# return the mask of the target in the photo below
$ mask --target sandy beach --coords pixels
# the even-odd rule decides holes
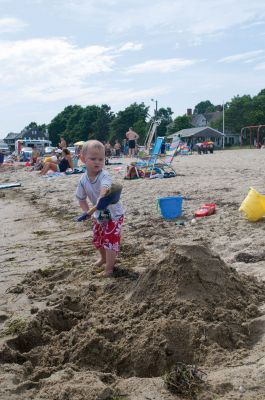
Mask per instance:
[[[205,155],[177,156],[173,164],[178,176],[167,179],[143,179],[127,181],[123,179],[128,158],[122,166],[107,166],[115,181],[123,184],[122,201],[126,211],[121,250],[113,278],[100,278],[95,263],[97,256],[91,243],[90,221],[87,225],[73,221],[81,212],[74,195],[80,175],[52,177],[41,177],[25,168],[5,167],[0,170],[0,183],[20,182],[22,187],[0,190],[1,243],[0,248],[0,347],[0,399],[19,400],[79,400],[88,399],[169,400],[185,398],[169,391],[164,384],[163,376],[178,362],[197,365],[207,376],[195,398],[199,400],[230,399],[265,400],[265,219],[251,224],[238,210],[250,187],[265,195],[264,150],[249,149],[220,151]],[[183,196],[183,226],[163,219],[157,210],[156,198],[177,195]],[[194,212],[205,203],[217,203],[216,213],[192,223]]]

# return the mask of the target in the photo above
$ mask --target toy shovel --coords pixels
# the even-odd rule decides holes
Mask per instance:
[[[121,194],[122,190],[122,185],[120,184],[112,184],[110,188],[104,196],[100,198],[96,206],[92,207],[89,211],[89,214],[86,212],[80,215],[79,217],[75,218],[75,221],[79,222],[83,221],[87,219],[97,210],[102,211],[100,210],[104,210],[108,206],[112,204],[116,204],[120,199]]]

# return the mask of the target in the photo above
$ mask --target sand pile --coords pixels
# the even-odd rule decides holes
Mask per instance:
[[[51,302],[30,321],[25,330],[15,338],[9,340],[0,355],[3,361],[24,364],[24,379],[39,387],[43,379],[65,368],[72,368],[76,371],[97,371],[101,373],[114,373],[122,377],[135,376],[142,377],[162,375],[177,362],[206,364],[217,363],[219,358],[225,351],[248,346],[248,334],[247,323],[248,319],[258,315],[258,305],[264,298],[264,285],[249,277],[239,276],[237,272],[229,267],[217,256],[211,253],[205,246],[172,246],[166,256],[155,265],[149,266],[136,282],[135,275],[125,274],[102,285],[91,283],[77,289],[67,289]],[[76,271],[51,271],[44,272],[39,271],[29,274],[22,285],[26,292],[30,287],[31,293],[45,292],[57,279],[64,280],[65,287],[77,277]]]

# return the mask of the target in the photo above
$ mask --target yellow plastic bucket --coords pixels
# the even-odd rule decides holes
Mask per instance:
[[[259,220],[265,216],[265,197],[259,193],[253,188],[250,188],[247,196],[242,203],[239,209],[239,211],[243,211],[245,215],[248,220],[254,222]]]

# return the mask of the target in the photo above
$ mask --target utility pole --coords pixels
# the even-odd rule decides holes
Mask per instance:
[[[225,125],[224,124],[225,124],[224,109],[224,100],[223,102],[223,150],[225,146]]]
[[[158,101],[153,99],[150,100],[154,102],[155,102],[154,118],[154,123],[158,122],[157,121],[158,104]],[[154,139],[156,140],[156,131],[155,129]]]

